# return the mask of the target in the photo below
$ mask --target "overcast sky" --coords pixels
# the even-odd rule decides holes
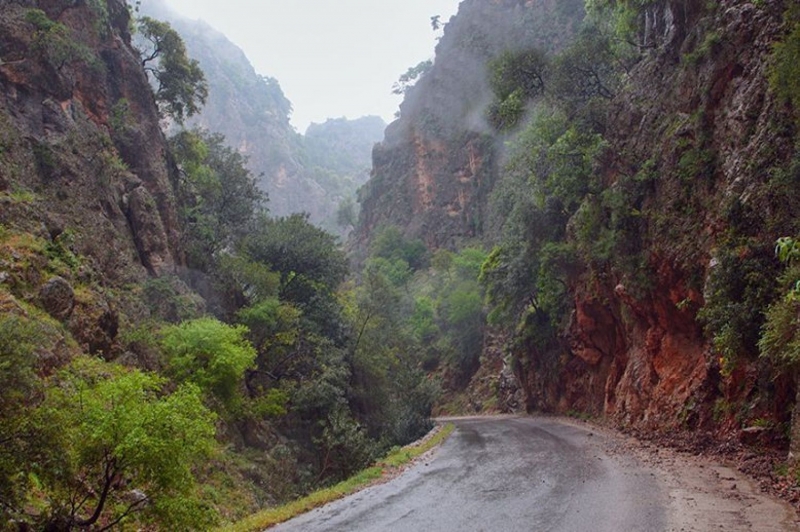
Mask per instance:
[[[442,32],[434,32],[431,26],[431,16],[438,15],[446,22],[457,10],[459,0],[167,0],[168,4],[181,14],[194,19],[202,19],[223,33],[243,50],[259,74],[276,78],[293,106],[292,123],[302,133],[309,123],[344,116],[351,119],[366,115],[379,115],[389,123],[398,107],[401,98],[391,94],[392,84],[410,67],[432,57],[437,38]]]

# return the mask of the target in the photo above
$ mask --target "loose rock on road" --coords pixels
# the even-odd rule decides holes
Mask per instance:
[[[787,506],[755,493],[730,497],[715,486],[711,467],[694,477],[692,467],[670,462],[670,470],[644,463],[628,453],[620,453],[612,434],[601,434],[590,428],[549,418],[507,417],[503,418],[469,418],[456,420],[456,430],[440,449],[388,483],[377,485],[298,517],[271,530],[279,532],[461,531],[646,532],[718,530],[796,531],[793,512]]]

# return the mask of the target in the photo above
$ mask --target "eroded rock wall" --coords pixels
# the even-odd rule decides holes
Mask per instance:
[[[21,225],[50,239],[68,231],[78,253],[91,257],[105,280],[112,283],[139,280],[147,274],[169,273],[182,263],[173,182],[176,168],[170,163],[154,100],[138,54],[130,45],[130,15],[125,1],[85,2],[43,1],[3,2],[0,6],[0,71],[0,189],[7,192],[0,214],[0,223]]]
[[[488,196],[496,179],[498,155],[502,145],[494,136],[485,119],[486,106],[492,101],[487,64],[490,59],[507,50],[540,49],[552,52],[559,49],[568,41],[583,17],[583,1],[521,0],[476,1],[466,0],[460,5],[458,14],[445,27],[444,34],[437,46],[435,64],[406,94],[398,119],[387,128],[384,140],[374,148],[372,177],[360,192],[361,218],[352,238],[355,246],[363,250],[377,230],[386,224],[403,228],[407,236],[422,239],[432,248],[452,248],[482,234]]]
[[[627,80],[627,89],[613,101],[608,137],[614,158],[601,169],[609,189],[647,165],[654,179],[641,207],[641,248],[647,264],[637,273],[646,275],[646,286],[637,286],[628,273],[611,269],[602,276],[575,280],[571,287],[575,305],[564,339],[559,375],[545,373],[537,361],[520,363],[517,374],[527,384],[529,408],[564,412],[579,411],[609,417],[622,425],[658,430],[704,427],[723,431],[766,420],[778,424],[786,422],[794,398],[791,379],[754,352],[743,348],[732,361],[714,345],[702,311],[713,303],[711,285],[721,266],[721,253],[734,254],[731,281],[751,287],[748,275],[778,276],[773,247],[777,237],[797,232],[796,217],[779,212],[791,203],[774,190],[773,175],[790,165],[795,143],[790,109],[771,91],[768,79],[773,44],[783,36],[783,2],[754,3],[731,0],[712,6],[689,2],[658,2],[647,12],[647,41],[655,46],[635,65]],[[746,264],[756,261],[763,270],[754,274]]]

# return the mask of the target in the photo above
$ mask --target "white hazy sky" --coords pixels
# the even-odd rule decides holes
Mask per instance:
[[[437,14],[445,21],[455,14],[460,0],[166,0],[173,9],[190,18],[204,20],[242,48],[259,74],[276,78],[293,106],[292,123],[298,131],[304,132],[309,123],[345,116],[352,119],[367,115],[378,115],[391,122],[401,99],[391,93],[393,82],[410,67],[433,56],[436,39],[442,33],[433,31],[430,18]]]

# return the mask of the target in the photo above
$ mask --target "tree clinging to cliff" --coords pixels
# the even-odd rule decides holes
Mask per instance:
[[[143,16],[139,21],[138,29],[149,44],[147,49],[141,51],[142,57],[142,64],[145,70],[155,81],[155,99],[163,115],[168,116],[181,123],[187,118],[197,113],[205,102],[208,95],[208,87],[204,74],[197,61],[189,58],[183,41],[177,32],[167,23]],[[148,64],[157,60],[155,65]]]

